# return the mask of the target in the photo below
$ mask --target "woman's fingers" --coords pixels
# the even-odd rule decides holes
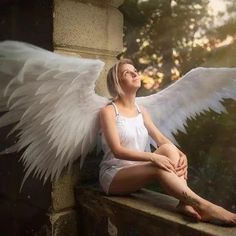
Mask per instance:
[[[187,179],[187,175],[188,163],[186,155],[180,151],[180,155],[178,165],[176,169],[177,174],[179,177],[184,176],[185,179]]]
[[[185,180],[187,180],[188,179],[187,174],[188,176],[188,172],[187,167],[184,175]]]
[[[172,166],[175,170],[175,166],[174,162],[172,162],[169,158],[168,161]]]
[[[185,168],[178,171],[177,170],[177,174],[179,177],[184,176],[185,180],[187,176],[187,167],[185,167]]]
[[[183,165],[184,163],[184,159],[182,155],[180,155],[178,163],[177,167],[178,165],[178,167]]]
[[[178,178],[179,177],[184,176],[185,172],[186,171],[182,170],[178,172],[177,173]]]
[[[167,161],[167,162],[161,165],[160,167],[165,170],[169,172],[175,172],[173,173],[177,174],[174,167]]]
[[[156,165],[165,170],[169,172],[173,172],[173,173],[177,174],[176,168],[174,162],[167,157],[163,155],[158,155],[158,158],[156,160]]]
[[[186,168],[187,166],[187,164],[185,164],[180,166],[179,166],[176,168],[175,169],[177,172],[181,170]]]
[[[166,166],[167,166],[170,171],[175,173],[176,175],[177,173],[174,166],[173,162],[169,161],[168,161]]]
[[[188,163],[186,155],[180,151],[179,154],[180,154],[178,164],[177,166],[180,167],[178,166],[188,165]]]

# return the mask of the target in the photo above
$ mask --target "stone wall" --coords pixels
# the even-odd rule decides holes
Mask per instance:
[[[108,95],[105,83],[105,75],[108,69],[116,60],[116,56],[122,51],[123,23],[123,17],[117,8],[122,4],[123,0],[56,0],[52,1],[48,0],[44,1],[38,0],[5,0],[0,3],[0,40],[10,39],[28,42],[47,49],[61,53],[91,58],[99,58],[105,62],[105,67],[97,83],[96,90],[100,95]],[[75,186],[81,182],[96,181],[98,176],[98,165],[99,159],[94,158],[94,156],[89,157],[81,173],[78,164],[75,164],[72,173],[65,172],[58,182],[42,186],[42,183],[30,177],[24,187],[22,193],[18,193],[23,174],[23,166],[18,161],[20,154],[7,155],[0,159],[0,221],[0,235],[9,235],[77,235],[78,231],[75,196],[74,191]],[[15,138],[6,139],[7,134],[11,127],[6,127],[6,129],[2,129],[0,133],[1,141],[1,151],[9,144],[14,143]]]
[[[104,81],[107,70],[109,68],[113,65],[116,60],[116,56],[122,51],[123,45],[123,17],[121,13],[117,8],[123,1],[113,1],[109,0],[97,1],[88,1],[54,0],[54,31],[53,35],[54,49],[66,53],[78,54],[83,57],[94,58],[99,58],[105,62],[105,66],[100,79],[97,83],[96,90],[99,94],[108,95],[108,93]]]

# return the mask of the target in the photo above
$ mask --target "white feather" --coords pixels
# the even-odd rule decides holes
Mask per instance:
[[[0,119],[0,127],[18,122],[16,126],[12,129],[11,133],[17,131],[17,135],[19,139],[12,151],[19,150],[25,150],[21,158],[24,164],[26,171],[22,184],[31,173],[45,181],[49,178],[56,181],[64,168],[81,156],[86,156],[95,146],[94,138],[90,138],[92,132],[95,138],[98,130],[98,122],[96,122],[96,118],[101,107],[108,103],[108,99],[95,95],[94,89],[96,81],[104,64],[101,60],[85,59],[65,56],[54,53],[48,51],[29,44],[13,41],[0,42],[0,67],[1,81],[1,89],[4,88],[2,96],[6,97],[1,107],[6,106],[10,111],[3,115]],[[5,82],[11,75],[11,80],[7,83]],[[95,111],[91,112],[91,107],[96,107]],[[93,91],[88,91],[91,87]]]
[[[236,68],[204,68],[200,67],[194,69],[189,72],[182,78],[163,90],[150,96],[137,98],[137,103],[145,107],[151,115],[156,126],[169,138],[175,143],[177,143],[173,135],[179,131],[186,132],[185,126],[187,126],[187,119],[192,119],[201,113],[210,109],[218,113],[226,112],[226,110],[222,104],[222,101],[227,98],[231,98],[236,100]]]

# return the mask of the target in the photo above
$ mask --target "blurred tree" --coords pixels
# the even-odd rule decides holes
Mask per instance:
[[[141,93],[147,94],[157,90],[160,86],[164,87],[181,76],[191,69],[206,63],[209,67],[208,59],[213,57],[215,49],[234,43],[236,36],[236,22],[235,17],[236,7],[234,2],[230,0],[221,0],[221,4],[225,1],[225,9],[214,11],[213,1],[209,4],[210,0],[141,0],[137,1],[131,0],[126,0],[120,9],[124,15],[125,22],[124,37],[124,50],[121,56],[131,58],[134,62],[137,68],[143,72],[142,76],[144,85],[149,83],[145,88],[152,89],[146,92],[144,88]],[[236,64],[235,60],[229,64]],[[222,59],[221,63],[226,62]]]
[[[142,73],[143,86],[138,95],[148,95],[171,83],[173,80],[177,79],[191,69],[198,66],[217,67],[236,67],[236,2],[229,0],[143,0],[136,1],[132,0],[126,0],[121,9],[124,15],[125,22],[124,37],[124,52],[119,56],[131,58],[134,61],[135,65]],[[229,100],[224,103],[230,114],[218,114],[212,112],[202,115],[195,120],[188,121],[187,134],[179,133],[176,137],[183,151],[187,154],[190,166],[189,171],[189,183],[191,187],[201,195],[229,209],[235,211],[236,207],[235,202],[236,196],[236,192],[233,187],[236,183],[235,173],[236,169],[236,147],[235,137],[236,131],[236,101]],[[153,185],[151,189],[161,190]]]
[[[204,0],[181,0],[177,1],[169,0],[138,0],[140,1],[126,0],[121,9],[125,16],[125,48],[123,56],[132,58],[138,68],[143,70],[148,68],[152,77],[164,86],[170,83],[173,79],[177,79],[182,71],[185,72],[188,68],[185,69],[186,65],[186,61],[190,60],[190,55],[192,51],[194,40],[198,34],[200,38],[206,30],[207,26],[211,23],[211,18],[207,12],[207,7],[208,1]]]

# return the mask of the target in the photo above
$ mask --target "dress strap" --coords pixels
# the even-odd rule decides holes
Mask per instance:
[[[113,102],[110,103],[113,105],[113,106],[115,110],[116,116],[120,115],[119,114],[119,112],[117,107],[115,103]],[[141,113],[141,111],[138,105],[135,103],[136,107],[137,107],[138,113]]]
[[[120,115],[119,114],[118,109],[115,103],[113,102],[110,103],[113,105],[113,106],[115,110],[116,116]]]
[[[140,112],[141,114],[141,111],[138,105],[137,104],[136,102],[135,104],[137,108],[139,114]]]

